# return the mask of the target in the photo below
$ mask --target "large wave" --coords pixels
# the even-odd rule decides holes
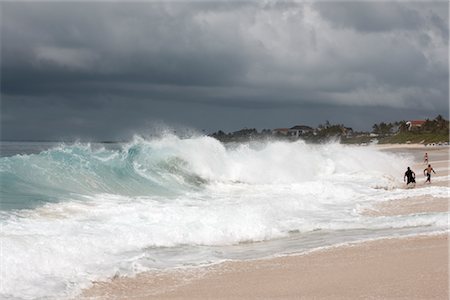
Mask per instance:
[[[189,170],[188,162],[176,154],[175,149],[171,149],[169,144],[165,148],[160,142],[148,142],[137,137],[134,142],[122,145],[120,149],[107,149],[80,143],[69,145],[64,144],[38,154],[26,155],[0,158],[0,169],[2,181],[3,209],[12,208],[27,208],[47,202],[55,202],[79,196],[107,193],[132,196],[145,195],[159,195],[164,196],[176,194],[179,189],[192,188],[202,183],[202,179]]]
[[[189,139],[180,139],[174,136],[168,136],[161,139],[149,141],[139,138],[117,149],[95,148],[88,144],[63,145],[34,155],[22,155],[0,158],[0,169],[2,181],[3,209],[11,208],[26,208],[47,202],[54,202],[82,195],[92,195],[100,193],[116,194],[130,196],[173,196],[182,193],[186,190],[199,188],[203,183],[236,182],[254,184],[282,184],[321,180],[332,180],[336,176],[343,177],[357,173],[361,176],[399,174],[404,166],[404,161],[394,160],[387,154],[368,149],[346,147],[336,144],[317,146],[308,145],[303,142],[289,143],[282,142],[243,144],[226,147],[216,140],[208,137],[201,137]],[[377,180],[368,185],[374,185]]]
[[[437,195],[448,194],[448,189],[436,187],[427,189],[401,191],[394,189],[401,184],[404,168],[412,162],[411,158],[383,152],[371,147],[353,147],[336,144],[310,145],[301,142],[272,142],[226,145],[206,136],[184,139],[173,136],[168,136],[148,141],[138,137],[132,142],[110,149],[83,144],[64,145],[36,154],[0,158],[3,210],[0,215],[2,226],[3,260],[2,281],[4,297],[32,299],[42,297],[60,297],[70,295],[94,280],[120,274],[130,274],[151,268],[177,266],[187,263],[204,263],[226,258],[232,246],[244,242],[265,241],[288,237],[294,232],[302,236],[301,242],[296,243],[300,248],[314,240],[317,247],[330,242],[324,236],[356,237],[371,237],[384,230],[421,227],[436,230],[446,225],[446,215],[437,215],[374,219],[359,215],[358,206],[375,201],[425,193]],[[240,248],[237,257],[243,253]]]

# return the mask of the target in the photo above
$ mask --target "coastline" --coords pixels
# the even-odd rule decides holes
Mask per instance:
[[[382,239],[332,247],[303,254],[257,260],[224,262],[216,265],[156,273],[152,272],[142,273],[133,278],[125,277],[115,278],[108,282],[98,282],[81,294],[77,299],[252,299],[271,298],[294,299],[302,298],[310,299],[387,298],[423,299],[449,299],[449,285],[448,232],[436,235],[421,235],[410,237]],[[448,212],[448,198],[416,197],[381,202],[364,214],[376,216],[403,215],[425,212]],[[442,177],[443,181],[438,180],[431,185],[448,186],[449,148],[408,145],[394,146],[381,149],[408,152],[412,150],[428,151],[431,164],[441,170],[433,178]],[[419,161],[414,166],[419,179],[416,188],[422,188],[426,186],[422,183],[421,168],[424,164]]]
[[[448,238],[445,234],[434,236],[421,236],[410,238],[379,240],[315,251],[308,254],[241,262],[227,262],[211,267],[161,274],[144,273],[132,278],[124,278],[116,279],[109,283],[98,283],[84,293],[79,299],[261,299],[275,298],[288,299],[340,299],[377,297],[382,298],[427,299],[448,299]]]

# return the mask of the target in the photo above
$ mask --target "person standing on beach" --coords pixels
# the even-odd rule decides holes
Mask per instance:
[[[429,154],[425,153],[424,158],[424,163],[428,164],[428,155]]]
[[[415,185],[415,173],[409,168],[411,167],[407,167],[407,171],[405,173],[404,178],[404,182],[406,178],[407,180],[407,187],[410,183],[414,183]]]
[[[433,168],[432,168],[430,164],[429,164],[427,168],[424,169],[424,175],[428,176],[427,177],[427,180],[424,182],[427,183],[427,182],[431,184],[431,172],[435,173],[436,175],[436,173]]]

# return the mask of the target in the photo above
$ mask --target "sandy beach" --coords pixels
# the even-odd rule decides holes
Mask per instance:
[[[97,282],[89,289],[85,290],[79,299],[373,299],[449,299],[449,283],[448,238],[447,233],[401,238],[392,238],[345,245],[317,250],[306,254],[247,261],[231,261],[211,266],[156,273],[142,273],[133,278],[119,277],[107,282]],[[412,167],[417,177],[416,190],[425,187],[423,153],[428,152],[431,164],[436,170],[437,174],[432,176],[432,185],[441,186],[449,186],[449,148],[436,148],[417,145],[397,146],[379,146],[386,151],[403,151],[413,154],[417,163]],[[384,216],[418,214],[422,212],[447,212],[449,198],[413,197],[382,202],[362,213],[372,216]]]

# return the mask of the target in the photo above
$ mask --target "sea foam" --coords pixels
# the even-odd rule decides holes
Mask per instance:
[[[415,190],[402,190],[404,168],[412,163],[412,158],[381,151],[371,147],[354,147],[337,144],[309,145],[303,142],[273,142],[224,145],[209,137],[181,139],[172,135],[153,140],[136,139],[116,149],[95,148],[88,144],[63,145],[37,154],[1,158],[2,196],[5,204],[0,216],[2,227],[2,297],[32,299],[45,297],[58,299],[73,296],[93,281],[120,275],[131,275],[141,271],[210,263],[226,259],[241,259],[300,251],[346,241],[402,234],[410,234],[446,230],[447,214],[437,213],[396,217],[370,217],[359,214],[358,207],[380,201],[418,195],[448,196],[448,187],[432,187]]]

